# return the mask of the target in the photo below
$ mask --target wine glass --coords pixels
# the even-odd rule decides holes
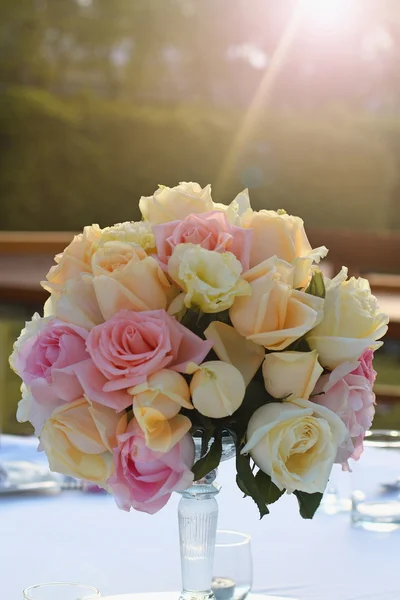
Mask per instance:
[[[101,597],[99,590],[92,586],[76,583],[58,582],[60,583],[51,583],[39,584],[28,587],[23,592],[23,596],[24,600],[95,600]]]
[[[251,536],[245,533],[228,530],[217,530],[213,570],[212,589],[217,600],[244,600],[250,591],[252,583],[252,566],[251,543]]]

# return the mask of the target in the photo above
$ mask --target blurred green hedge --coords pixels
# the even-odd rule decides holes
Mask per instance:
[[[203,185],[217,182],[226,156],[244,117],[240,111],[192,106],[140,107],[99,99],[87,95],[71,98],[60,98],[42,90],[27,88],[11,88],[0,94],[0,229],[21,230],[75,230],[95,221],[103,226],[114,222],[139,218],[138,203],[140,196],[152,194],[159,183],[172,186],[181,180],[198,181]],[[243,187],[249,187],[254,208],[283,208],[306,219],[309,227],[323,226],[378,230],[400,227],[397,193],[397,173],[400,156],[400,122],[392,123],[357,115],[305,115],[267,112],[243,149],[227,188],[214,192],[215,201],[229,202]]]

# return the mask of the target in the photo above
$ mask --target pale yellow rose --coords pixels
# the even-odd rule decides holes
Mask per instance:
[[[357,279],[353,277],[347,280],[347,270],[344,266],[341,271],[332,281],[326,280],[326,296],[322,321],[311,332],[307,339],[310,347],[318,351],[321,364],[329,369],[333,369],[342,363],[358,359],[367,348],[375,350],[384,343],[376,341],[384,336],[388,328],[388,316],[381,312],[376,299],[371,293],[369,282],[362,278]]]
[[[191,422],[188,417],[178,414],[182,407],[189,409],[193,409],[190,399],[190,390],[185,378],[177,372],[167,369],[162,369],[148,377],[146,382],[133,387],[127,391],[132,395],[134,416],[145,435],[146,444],[151,450],[166,453],[191,429]]]
[[[239,370],[243,377],[247,386],[250,382],[261,365],[264,359],[265,353],[265,348],[241,336],[234,328],[227,324],[217,321],[213,321],[204,332],[206,339],[213,342],[213,349],[220,360],[231,364]]]
[[[112,461],[112,451],[117,445],[116,436],[125,431],[127,424],[126,414],[117,414],[113,409],[89,402],[85,397],[72,402],[65,403],[62,407],[55,409],[50,417],[45,423],[40,435],[41,444],[48,458],[51,471],[102,484],[111,476],[113,466]]]
[[[127,309],[137,311],[167,309],[168,299],[167,294],[171,287],[166,277],[155,259],[147,255],[144,249],[137,245],[118,241],[106,242],[97,249],[92,258],[93,283],[96,296],[104,321],[109,319],[122,309]]]
[[[242,277],[251,285],[251,296],[236,299],[230,311],[231,321],[236,330],[244,337],[271,350],[282,350],[311,330],[322,319],[323,299],[293,289],[293,283],[295,276],[295,266],[273,257],[245,273]]]
[[[318,361],[318,354],[316,351],[308,352],[289,352],[270,353],[266,355],[263,365],[263,372],[265,387],[268,393],[275,398],[289,400],[297,398],[308,400],[319,378],[324,371]]]
[[[116,241],[134,244],[141,246],[149,255],[156,251],[156,247],[155,238],[152,230],[151,223],[140,221],[138,222],[127,222],[119,223],[111,227],[104,228],[101,234],[101,238],[97,244],[97,248],[107,242]]]
[[[253,236],[250,260],[250,267],[257,265],[273,256],[275,256],[291,264],[296,258],[301,257],[305,258],[312,255],[311,265],[313,259],[316,263],[327,254],[327,250],[324,246],[313,251],[305,233],[303,220],[298,217],[286,214],[285,212],[269,210],[261,210],[259,211],[246,211],[240,221],[240,225],[245,228],[251,228],[253,231]]]
[[[140,198],[139,205],[140,210],[144,219],[154,225],[183,219],[191,214],[198,214],[211,211],[215,208],[211,196],[211,186],[207,185],[203,190],[198,183],[188,182],[181,182],[178,186],[171,188],[164,186],[160,186],[152,196]]]
[[[91,261],[93,245],[101,239],[101,228],[97,225],[85,226],[82,234],[77,235],[61,254],[56,255],[55,260],[57,264],[50,269],[46,277],[48,282],[46,289],[50,289],[50,291],[60,291],[68,279],[77,277],[82,273],[91,273]]]
[[[101,324],[104,320],[96,295],[93,282],[93,276],[88,274],[82,274],[81,276],[67,281],[59,293],[52,293],[44,306],[44,317],[55,316],[62,320],[89,330],[96,325]]]
[[[194,373],[190,385],[190,390],[194,407],[203,415],[212,418],[223,418],[232,415],[241,405],[245,396],[246,386],[244,379],[239,370],[231,364],[221,361],[207,361],[198,366],[193,363],[189,363],[187,370],[188,373]]]
[[[251,208],[249,196],[248,189],[245,189],[237,195],[233,201],[228,205],[220,203],[214,203],[213,210],[218,210],[224,212],[230,224],[237,226],[241,226],[242,221],[244,221],[249,214],[250,216],[253,212]]]
[[[241,278],[242,265],[232,253],[228,252],[223,253],[207,250],[198,245],[192,244],[179,244],[175,248],[168,264],[168,272],[170,276],[185,292],[184,304],[188,308],[200,309],[205,313],[213,313],[220,312],[230,307],[237,296],[243,296],[251,293],[249,284]]]
[[[324,492],[335,460],[338,448],[345,439],[347,432],[346,427],[338,416],[327,408],[315,404],[307,400],[299,399],[289,402],[271,403],[261,407],[254,413],[249,422],[247,432],[247,442],[241,454],[249,453],[258,467],[271,477],[272,482],[281,490],[285,489],[290,493],[297,490],[309,493]]]

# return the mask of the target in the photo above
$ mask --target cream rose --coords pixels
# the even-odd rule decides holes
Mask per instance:
[[[241,223],[245,221],[245,218],[253,212],[250,204],[249,193],[247,188],[237,195],[231,203],[227,205],[220,203],[214,203],[214,210],[219,210],[225,213],[226,216],[231,225],[240,226]]]
[[[316,351],[308,352],[289,352],[270,353],[266,355],[263,365],[263,373],[266,391],[272,396],[277,399],[284,399],[289,400],[297,398],[308,400],[319,378],[323,374],[323,369],[318,362],[318,354]]]
[[[190,399],[190,389],[183,376],[176,372],[168,369],[163,369],[150,375],[145,383],[132,387],[127,391],[132,395],[134,415],[145,436],[146,444],[152,451],[167,452],[191,429],[191,422],[188,417],[178,414],[182,407],[193,409]]]
[[[198,183],[188,182],[181,182],[178,186],[171,188],[164,186],[160,186],[152,196],[140,198],[139,205],[140,210],[144,219],[154,225],[183,219],[191,214],[198,214],[210,211],[214,209],[214,204],[211,197],[211,186],[207,185],[203,190]]]
[[[93,282],[93,276],[85,273],[78,277],[66,281],[60,293],[52,293],[44,305],[44,317],[55,316],[64,321],[84,328],[88,330],[104,321],[95,292]],[[45,289],[48,289],[44,283]]]
[[[126,414],[120,415],[112,409],[92,403],[84,398],[67,403],[60,407],[55,409],[42,428],[40,436],[41,445],[47,455],[51,470],[70,476],[91,481],[102,484],[109,478],[112,472],[112,450],[117,444],[117,435],[125,431],[127,424]]]
[[[156,252],[155,238],[152,230],[151,223],[141,221],[137,222],[127,222],[119,223],[111,227],[104,228],[101,234],[101,238],[97,244],[97,248],[107,242],[116,241],[139,245],[149,254]]]
[[[220,361],[208,361],[199,366],[192,363],[187,366],[187,373],[194,373],[190,385],[190,390],[194,407],[205,416],[213,418],[222,418],[233,414],[241,405],[245,395],[246,387],[244,379],[240,372],[233,365]]]
[[[248,211],[244,213],[239,224],[245,228],[251,228],[253,231],[253,239],[250,260],[250,267],[257,265],[273,256],[275,256],[291,264],[298,257],[306,258],[312,254],[312,260],[317,262],[327,254],[327,250],[324,246],[313,251],[305,233],[303,220],[295,216],[289,215],[282,211],[262,210],[258,211]]]
[[[298,399],[291,402],[271,403],[259,408],[250,419],[247,432],[247,442],[241,454],[249,453],[258,467],[271,477],[272,482],[281,490],[285,489],[289,492],[302,491],[307,493],[324,492],[332,469],[338,448],[346,438],[346,428],[339,417],[330,410],[303,399]]]
[[[227,324],[217,321],[213,321],[204,332],[206,339],[213,342],[213,349],[220,360],[231,364],[239,370],[243,377],[247,386],[253,378],[264,359],[265,353],[265,348],[241,336],[234,328]]]
[[[376,341],[384,336],[388,328],[388,316],[380,311],[376,299],[371,293],[369,282],[362,278],[357,279],[353,277],[347,280],[347,268],[343,267],[341,272],[332,280],[326,282],[326,296],[322,321],[312,330],[307,339],[311,348],[317,350],[320,356],[320,362],[325,368],[334,369],[342,363],[358,359],[368,347],[374,351],[384,343]]]
[[[295,267],[276,257],[272,257],[245,273],[242,278],[251,285],[251,292],[249,296],[236,298],[230,312],[231,321],[237,331],[246,338],[271,350],[282,350],[311,330],[322,319],[323,299],[293,289],[293,283],[295,276]]]
[[[232,253],[228,252],[223,253],[207,250],[195,244],[179,244],[175,248],[168,264],[168,272],[170,276],[185,292],[184,304],[188,308],[197,308],[206,313],[213,313],[220,312],[232,306],[236,297],[248,295],[251,293],[250,285],[241,278],[242,265]]]
[[[57,264],[50,269],[47,275],[47,289],[51,291],[60,291],[68,279],[77,277],[82,273],[91,273],[91,261],[93,245],[101,239],[101,228],[97,225],[85,226],[82,234],[77,235],[61,254],[56,255],[55,260]]]
[[[92,258],[93,283],[96,296],[101,312],[105,320],[110,319],[119,311],[125,309],[138,311],[163,309],[167,308],[167,294],[170,288],[169,282],[155,259],[147,255],[144,249],[137,245],[119,241],[110,241],[105,243],[97,249]]]

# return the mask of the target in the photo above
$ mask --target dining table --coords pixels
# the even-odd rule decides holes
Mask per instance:
[[[127,512],[118,509],[113,498],[105,492],[86,492],[78,489],[59,492],[0,494],[0,600],[22,600],[22,589],[33,584],[54,581],[77,581],[98,587],[103,597],[134,593],[176,591],[180,589],[180,567],[177,507],[180,497],[174,493],[163,510],[154,515],[135,511]],[[249,533],[251,537],[253,564],[253,593],[303,600],[394,600],[400,597],[400,530],[384,533],[368,531],[352,526],[349,511],[333,515],[319,510],[312,521],[300,518],[296,498],[287,494],[278,502],[270,506],[270,514],[260,520],[256,505],[236,487],[234,460],[221,463],[218,474],[221,490],[218,496],[219,513],[218,528]],[[38,442],[35,438],[3,435],[0,440],[0,465],[12,461],[25,461],[47,466],[45,454],[37,451]],[[386,475],[382,464],[382,481]]]

